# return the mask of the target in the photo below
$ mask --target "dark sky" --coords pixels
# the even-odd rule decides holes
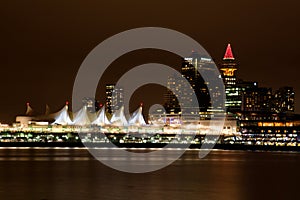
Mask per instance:
[[[228,0],[224,1],[216,0],[187,0],[183,1],[165,0],[140,1],[135,0],[89,1],[69,0],[71,1],[52,0],[34,1],[25,0],[21,1],[1,1],[0,6],[0,24],[1,76],[0,83],[1,91],[0,122],[12,122],[17,114],[25,113],[25,105],[28,100],[37,112],[44,112],[46,102],[56,112],[66,101],[71,99],[73,82],[78,69],[85,56],[98,44],[110,36],[128,29],[147,26],[154,26],[170,28],[184,33],[196,39],[211,55],[217,62],[222,58],[227,42],[232,44],[234,54],[240,65],[238,76],[243,79],[258,81],[263,86],[276,88],[287,85],[294,87],[296,91],[297,105],[297,111],[300,111],[300,80],[299,75],[300,39],[299,26],[300,16],[299,11],[300,3],[296,0],[287,0],[283,1],[275,0]],[[149,53],[142,51],[123,56],[110,67],[127,71],[128,67],[148,61],[162,62],[168,64],[175,64],[179,59],[166,59],[165,52],[153,51]],[[152,89],[144,86],[141,91],[151,93]],[[143,95],[137,93],[137,101],[142,100]],[[104,99],[99,88],[99,100]],[[157,98],[162,97],[157,92]]]

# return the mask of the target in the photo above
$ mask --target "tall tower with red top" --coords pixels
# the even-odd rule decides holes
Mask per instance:
[[[230,44],[228,44],[223,58],[223,61],[221,65],[220,70],[222,71],[222,75],[224,82],[225,86],[231,85],[235,85],[236,83],[236,79],[235,72],[237,69],[237,64],[233,55],[232,49]]]
[[[224,55],[223,60],[220,66],[220,69],[222,73],[222,76],[225,87],[225,91],[226,95],[225,105],[227,109],[228,112],[234,112],[239,111],[241,110],[242,102],[242,91],[243,89],[237,83],[237,79],[235,73],[237,70],[237,64],[230,44],[228,44]]]

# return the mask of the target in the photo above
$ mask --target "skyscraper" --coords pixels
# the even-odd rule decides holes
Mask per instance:
[[[87,110],[90,112],[95,112],[99,110],[100,108],[99,101],[93,98],[87,98],[87,97],[83,99],[82,102],[85,107],[86,105]]]
[[[266,112],[270,112],[272,103],[272,89],[268,88],[258,87],[258,82],[248,81],[244,81],[240,79],[237,79],[235,72],[238,70],[238,66],[233,55],[232,49],[230,44],[228,44],[224,55],[222,65],[221,63],[220,69],[222,72],[222,76],[225,87],[226,99],[225,105],[228,112],[232,112],[234,113],[243,111],[244,112],[262,112],[260,111]]]
[[[265,112],[275,112],[279,113],[286,112],[293,112],[294,108],[295,94],[293,88],[289,87],[282,87],[273,94],[271,88],[259,87],[257,82],[251,81],[245,81],[241,79],[237,79],[236,72],[238,69],[238,65],[234,56],[231,45],[229,43],[226,48],[224,56],[219,67],[225,88],[225,94],[226,96],[225,105],[227,112],[236,113],[236,114],[241,113],[245,114],[248,112],[256,112],[260,113]],[[167,84],[169,89],[165,96],[165,106],[167,113],[174,114],[180,114],[182,109],[187,109],[192,113],[195,109],[191,108],[194,104],[190,101],[191,93],[191,88],[195,93],[199,103],[200,111],[207,111],[218,110],[218,108],[211,108],[211,103],[210,94],[213,98],[217,98],[219,94],[212,92],[212,87],[208,91],[209,82],[205,82],[198,70],[211,70],[210,65],[214,64],[213,60],[200,55],[196,52],[193,52],[190,57],[184,58],[181,69],[181,76],[175,76],[169,77]],[[179,95],[184,102],[182,105],[179,105],[178,100]],[[189,85],[188,87],[181,79],[184,78],[188,81]],[[176,91],[176,95],[172,93],[171,90]]]
[[[270,88],[258,87],[258,84],[255,82],[254,81],[251,87],[245,87],[242,94],[242,111],[261,112],[269,112],[271,111],[272,93],[272,89]]]
[[[283,87],[274,92],[274,94],[272,107],[272,111],[280,113],[283,112],[294,112],[295,93],[292,87]]]
[[[199,105],[201,111],[206,111],[207,109],[210,105],[210,98],[208,89],[207,84],[210,84],[206,82],[198,71],[199,70],[208,70],[210,69],[210,65],[213,63],[212,59],[202,55],[195,51],[193,51],[190,57],[188,57],[184,58],[184,62],[182,64],[181,72],[183,77],[187,79],[195,92]]]
[[[123,105],[124,101],[124,95],[123,88],[116,87],[115,84],[106,84],[106,106],[108,113],[112,113],[119,109]]]
[[[236,85],[236,77],[235,72],[237,69],[237,64],[233,55],[232,49],[230,44],[228,44],[224,55],[222,64],[221,65],[220,70],[222,71],[222,75],[224,80],[225,87],[233,85]]]
[[[181,86],[179,82],[179,78],[181,77],[178,77],[175,75],[168,77],[167,84],[168,89],[165,94],[164,97],[165,104],[164,105],[165,108],[167,113],[172,114],[176,114],[180,113],[180,106],[178,100],[176,96],[172,91],[178,91],[178,93]]]
[[[195,102],[191,99],[193,90],[198,100],[200,111],[206,111],[210,104],[210,99],[208,89],[205,82],[202,77],[198,71],[199,67],[203,69],[214,62],[210,59],[200,55],[196,52],[192,52],[191,56],[184,58],[182,63],[181,70],[181,76],[174,75],[168,78],[167,84],[169,89],[165,95],[165,106],[167,113],[176,114],[180,113],[182,109],[185,109],[185,113],[189,113],[194,114],[199,110],[198,107],[195,107]],[[178,96],[182,100],[182,104],[180,106],[178,102]],[[170,91],[176,91],[176,94],[174,94]],[[187,82],[183,80],[186,78]]]
[[[243,88],[238,85],[237,84],[237,80],[235,72],[236,72],[237,68],[237,64],[233,55],[232,49],[230,44],[228,44],[221,64],[220,69],[222,73],[222,76],[225,87],[226,98],[225,105],[227,109],[227,111],[232,112],[240,111],[241,110],[242,102],[242,92]]]

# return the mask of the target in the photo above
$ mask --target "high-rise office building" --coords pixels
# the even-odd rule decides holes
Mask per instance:
[[[165,106],[164,104],[166,112],[170,114],[175,114],[180,113],[181,110],[180,107],[177,97],[172,91],[174,91],[179,92],[179,91],[181,87],[180,81],[180,77],[178,77],[175,75],[168,77],[167,84],[168,89],[165,94],[164,96]]]
[[[294,112],[295,108],[294,109],[295,97],[295,93],[293,88],[291,87],[283,87],[274,92],[274,94],[272,107],[272,111],[280,113],[283,112]]]
[[[235,72],[237,69],[237,64],[233,55],[232,49],[230,44],[228,44],[224,55],[222,64],[221,65],[220,69],[222,72],[222,76],[224,81],[225,87],[233,85],[236,85],[236,77]]]
[[[293,112],[294,108],[295,94],[293,88],[289,87],[280,88],[273,95],[271,88],[258,87],[258,83],[253,81],[244,81],[237,78],[236,73],[238,69],[238,65],[234,56],[231,45],[228,43],[222,62],[219,67],[225,88],[225,94],[226,96],[225,105],[227,112],[237,113],[256,112],[275,112],[279,113],[286,112]],[[211,70],[210,65],[214,64],[213,60],[204,56],[202,56],[195,52],[193,52],[190,57],[184,58],[181,69],[181,76],[179,77],[173,76],[168,78],[168,87],[169,89],[165,96],[165,106],[167,113],[174,114],[178,114],[183,108],[186,109],[193,113],[195,109],[191,108],[193,104],[190,100],[191,94],[190,89],[194,90],[199,103],[200,111],[207,111],[211,105],[210,95],[214,98],[219,96],[208,90],[209,82],[205,82],[198,70]],[[189,86],[186,86],[182,80],[182,78],[188,79]],[[182,101],[183,99],[185,104],[179,105],[178,100],[179,95]],[[172,94],[171,90],[176,92],[176,94]]]
[[[119,109],[120,109],[124,102],[124,95],[123,88],[117,87],[116,88],[115,84],[106,84],[106,106],[108,113],[112,113]]]
[[[243,87],[242,87],[238,84],[235,72],[237,71],[237,64],[234,56],[233,55],[232,49],[230,44],[228,44],[221,64],[220,69],[222,73],[222,76],[225,87],[226,100],[225,101],[225,106],[229,112],[233,112],[240,111],[242,106],[242,99]]]
[[[169,89],[165,95],[165,106],[167,113],[176,114],[181,113],[182,109],[185,109],[185,113],[189,113],[194,114],[200,109],[200,111],[206,111],[210,104],[210,99],[208,89],[206,84],[202,77],[198,71],[199,67],[203,69],[207,67],[208,69],[208,65],[214,63],[211,59],[200,55],[196,52],[192,52],[191,56],[183,59],[181,70],[181,76],[176,76],[174,75],[168,78],[167,84]],[[199,108],[195,107],[195,103],[192,98],[192,92],[194,92],[197,98],[199,104]],[[182,103],[180,106],[178,101],[178,97],[180,97]],[[176,91],[175,94],[171,91]]]
[[[188,57],[184,58],[184,62],[182,63],[181,72],[183,77],[187,79],[195,93],[198,100],[199,106],[201,111],[206,111],[207,109],[210,105],[210,98],[208,89],[207,84],[210,84],[207,82],[205,82],[202,76],[198,71],[199,70],[210,70],[210,65],[213,64],[213,60],[211,58],[207,58],[206,56],[201,55],[197,52],[193,51],[190,57]]]
[[[261,112],[270,112],[271,110],[272,94],[272,90],[271,88],[267,88],[259,87],[258,86],[256,82],[255,81],[252,87],[248,87],[243,90],[242,99],[242,111]]]
[[[85,107],[86,105],[87,110],[90,112],[95,112],[99,110],[100,108],[99,101],[93,98],[87,98],[87,97],[83,99],[82,102]]]

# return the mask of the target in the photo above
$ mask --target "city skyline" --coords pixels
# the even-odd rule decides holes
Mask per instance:
[[[269,115],[286,114],[293,114],[295,110],[295,93],[293,87],[280,87],[277,91],[270,88],[260,87],[258,81],[246,81],[239,78],[236,74],[239,68],[239,64],[237,63],[232,49],[231,44],[227,44],[222,63],[218,66],[224,83],[226,96],[225,103],[226,111],[229,115],[234,114],[238,116],[242,115],[246,115],[250,113],[264,113]],[[213,60],[201,55],[197,51],[193,51],[189,57],[182,58],[181,69],[181,76],[175,75],[171,76],[166,80],[168,89],[164,88],[164,107],[166,112],[159,111],[157,114],[181,114],[183,108],[186,114],[194,114],[199,109],[200,116],[215,109],[222,111],[224,110],[220,107],[211,108],[210,98],[211,94],[215,98],[221,94],[219,92],[209,94],[207,86],[211,83],[207,82],[205,83],[200,73],[196,69],[210,70],[211,64],[214,64]],[[92,123],[94,119],[90,114],[96,113],[101,109],[102,116],[108,114],[109,118],[114,118],[114,115],[120,115],[124,110],[124,89],[122,87],[116,87],[116,83],[110,83],[105,85],[105,101],[101,102],[97,99],[86,97],[82,100],[82,107],[78,110],[69,109],[69,101],[66,101],[65,105],[61,110],[51,113],[49,106],[46,103],[46,108],[45,113],[36,113],[31,107],[29,102],[26,103],[27,108],[25,113],[17,116],[15,122],[28,125],[28,120],[36,121],[45,120],[50,123],[59,124],[58,122],[69,124],[78,123]],[[199,108],[195,108],[190,103],[191,99],[187,89],[192,87],[197,96],[199,104]],[[178,95],[188,103],[179,105],[178,99]],[[149,114],[147,110],[140,113],[148,120]],[[128,119],[134,118],[135,114],[127,113]],[[182,77],[189,81],[188,86],[182,81]],[[136,109],[136,105],[131,103],[130,107]],[[138,108],[144,107],[143,101]],[[70,111],[72,117],[66,117]],[[178,91],[175,95],[170,91]],[[148,108],[154,104],[149,104]],[[124,114],[124,120],[127,121]],[[101,121],[104,118],[100,117]]]
[[[139,3],[135,1],[121,2],[97,2],[89,4],[81,4],[77,2],[71,4],[54,1],[46,1],[42,3],[26,2],[20,2],[16,4],[12,2],[3,3],[0,9],[2,29],[1,36],[1,50],[2,60],[1,69],[2,77],[0,81],[2,94],[6,97],[1,99],[0,114],[0,122],[5,123],[13,121],[16,115],[25,113],[25,105],[28,101],[38,113],[44,113],[45,105],[48,104],[53,112],[59,110],[66,100],[70,100],[74,78],[81,63],[90,50],[106,38],[117,33],[131,28],[147,26],[159,26],[174,29],[189,35],[198,41],[210,54],[217,62],[222,59],[226,43],[231,43],[234,47],[234,54],[240,65],[238,76],[245,80],[255,80],[265,87],[271,87],[275,89],[285,85],[294,86],[296,94],[300,93],[298,74],[299,41],[296,24],[299,18],[297,14],[298,2],[291,2],[284,4],[272,1],[261,1],[241,2],[233,0],[224,2],[186,2],[189,6],[188,15],[181,15],[182,4],[173,1],[171,7],[160,5],[158,1],[152,1],[152,3]],[[117,78],[125,71],[136,65],[146,62],[160,62],[176,67],[174,63],[178,63],[179,59],[164,52],[160,55],[156,52],[143,51],[130,53],[114,62],[111,67],[118,69]],[[296,112],[299,112],[300,104],[296,95]],[[114,8],[117,14],[112,14],[108,8]],[[110,82],[109,78],[104,79],[102,85]],[[104,89],[100,89],[99,93],[104,94]],[[164,5],[172,3],[165,0]],[[148,9],[143,9],[146,4]],[[100,7],[102,12],[98,12]]]
[[[275,0],[208,0],[153,0],[149,1],[131,0],[98,1],[25,0],[21,1],[1,1],[0,6],[0,168],[0,199],[63,199],[67,200],[88,199],[112,200],[197,199],[247,200],[252,199],[297,199],[300,161],[300,63],[299,11],[300,1],[292,0],[283,1]]]
[[[294,87],[286,86],[281,87],[277,90],[273,88],[264,88],[258,87],[259,82],[254,80],[250,80],[246,79],[246,81],[235,75],[239,70],[240,66],[234,55],[233,50],[233,49],[230,43],[229,42],[226,46],[223,57],[222,62],[218,62],[214,60],[212,61],[215,62],[221,73],[225,75],[225,77],[229,77],[229,78],[224,78],[223,76],[225,88],[229,84],[229,88],[233,83],[235,86],[237,80],[239,85],[244,85],[241,87],[252,87],[253,83],[256,88],[258,89],[263,89],[267,90],[268,94],[265,95],[271,95],[275,97],[280,90],[282,90],[287,87],[287,88],[291,88],[292,91]],[[115,101],[115,103],[111,103],[111,96],[113,92],[115,85],[115,83],[106,83],[104,89],[105,87],[105,95],[100,97],[100,99],[104,101],[99,101],[99,100],[96,95],[95,99],[92,104],[95,104],[97,108],[95,109],[98,110],[102,105],[106,105],[107,110],[110,114],[112,113],[120,108],[123,104],[123,100],[116,96],[113,100],[118,102],[118,105]],[[200,59],[201,59],[201,55],[196,51],[192,49],[190,57],[185,58],[181,58],[183,61],[181,71],[182,74],[185,78],[189,79],[190,78],[188,77],[194,73],[195,66],[195,62],[193,57]],[[38,113],[34,111],[30,105],[30,102],[26,102],[27,107],[26,112],[22,114],[22,113],[18,115],[27,115],[31,116],[33,115],[37,116],[39,115],[43,115],[43,113]],[[200,79],[196,85],[196,88],[200,89],[203,87],[206,91],[204,81],[202,84],[200,83],[202,79],[200,75],[201,74],[198,75]],[[116,92],[117,96],[122,95],[123,95],[122,88],[116,88],[117,90]],[[50,108],[48,104],[45,104],[45,113],[50,112]],[[89,103],[89,98],[83,100],[83,104],[85,104]],[[131,111],[133,106],[135,110],[136,104],[132,105],[132,101],[130,104]],[[226,108],[227,108],[227,112],[229,111],[230,113],[230,106],[227,105]],[[199,63],[198,64],[201,64],[197,67],[204,65],[202,64],[206,65],[206,60],[203,64]],[[112,105],[116,109],[112,112],[111,107]],[[230,82],[232,78],[231,79],[230,77],[234,77],[234,82]],[[259,111],[261,109],[266,110],[267,108],[260,107],[262,108],[258,108]],[[248,94],[248,98],[249,96],[255,96],[254,93],[252,94]],[[226,103],[228,100],[230,103],[230,97],[227,97]],[[162,104],[166,103],[165,96],[164,99]],[[52,113],[59,111],[57,110],[52,110]],[[191,66],[191,68],[187,68],[187,64]],[[69,104],[69,100],[66,100],[66,104]],[[186,67],[188,71],[183,71]],[[199,96],[198,98],[199,100],[203,97]],[[242,107],[242,102],[238,105]],[[147,105],[147,108],[151,107],[151,105]],[[139,102],[144,102],[145,100],[145,99],[141,101]],[[121,90],[121,92],[119,95],[119,90]],[[163,94],[165,95],[169,93],[167,91],[167,93]],[[230,79],[228,83],[227,79]],[[99,87],[103,88],[103,85]],[[165,92],[166,92],[166,88],[164,88]],[[294,102],[293,104],[293,110],[294,108]],[[227,67],[228,65],[229,63],[229,68]],[[189,72],[189,71],[190,70],[189,69],[193,71]],[[201,102],[200,104],[200,109],[201,107]],[[196,60],[196,65],[197,65],[197,61]],[[189,75],[189,73],[192,73],[192,74]],[[206,103],[207,104],[205,107],[209,105]],[[276,111],[276,109],[272,111]],[[178,64],[177,69],[179,65]],[[161,99],[158,100],[161,101]],[[148,113],[147,110],[146,113]],[[30,114],[27,113],[30,112]],[[191,60],[188,59],[193,59]],[[232,68],[233,70],[230,69]],[[259,106],[261,105],[256,105]],[[280,105],[275,105],[278,106]],[[29,111],[27,110],[30,109]],[[171,111],[166,111],[169,112]]]

